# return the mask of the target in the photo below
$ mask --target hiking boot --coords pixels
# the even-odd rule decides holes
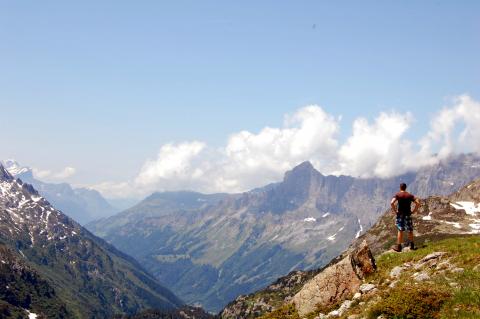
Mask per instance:
[[[397,245],[392,246],[392,250],[396,251],[397,252],[401,252],[402,250],[402,246],[401,244],[397,244]]]
[[[410,242],[409,244],[410,250],[416,250],[417,249],[414,244],[414,242]]]

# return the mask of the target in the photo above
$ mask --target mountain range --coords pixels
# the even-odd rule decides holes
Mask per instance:
[[[87,225],[91,231],[135,258],[161,282],[190,304],[200,305],[211,311],[217,311],[240,294],[247,294],[263,287],[291,271],[315,269],[323,266],[346,249],[353,240],[374,224],[388,206],[390,198],[398,189],[399,182],[406,182],[411,192],[421,197],[450,194],[461,186],[480,176],[480,158],[472,154],[462,154],[416,171],[389,178],[356,178],[348,176],[324,176],[308,162],[304,162],[285,174],[283,181],[240,194],[214,194],[208,195],[191,192],[154,193],[137,205],[116,215]]]
[[[181,307],[184,303],[169,290],[165,288],[136,261],[88,231],[75,221],[52,206],[33,186],[15,178],[0,164],[0,312],[3,318],[23,318],[27,316],[27,311],[43,318],[110,318],[117,314],[134,314],[139,311],[151,308],[168,311]]]
[[[15,160],[4,160],[3,164],[6,170],[15,177],[34,186],[39,192],[43,196],[57,208],[65,213],[79,223],[84,224],[99,218],[106,217],[114,214],[120,210],[110,204],[98,191],[87,188],[74,188],[66,183],[47,183],[34,178],[32,169],[18,164]]]
[[[239,296],[221,312],[220,317],[224,319],[273,318],[299,318],[298,305],[316,303],[311,301],[322,297],[317,287],[325,285],[326,274],[346,256],[366,244],[377,260],[377,274],[361,280],[366,283],[361,286],[355,298],[352,294],[344,296],[352,300],[332,300],[330,307],[320,306],[310,308],[311,313],[301,317],[330,318],[338,317],[347,318],[375,318],[382,314],[386,318],[476,318],[480,312],[480,303],[478,297],[479,256],[478,252],[480,228],[480,179],[471,182],[448,196],[430,196],[420,201],[422,205],[417,214],[413,215],[415,232],[418,251],[410,251],[407,247],[404,253],[389,252],[389,249],[396,239],[396,230],[391,210],[384,212],[373,226],[353,242],[347,250],[331,261],[329,265],[323,268],[306,271],[294,271],[278,279],[265,288],[248,295]],[[453,297],[442,309],[434,306],[444,298]],[[389,298],[398,305],[388,304]],[[336,313],[324,314],[337,308]],[[449,313],[440,317],[439,312]],[[410,315],[402,315],[403,311]],[[427,313],[420,315],[419,311]]]

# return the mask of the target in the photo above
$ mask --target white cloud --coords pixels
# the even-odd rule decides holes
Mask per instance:
[[[280,180],[285,172],[301,162],[310,160],[315,167],[324,174],[344,174],[363,177],[377,176],[386,177],[402,173],[433,163],[455,152],[464,151],[480,152],[480,104],[464,94],[455,99],[452,106],[443,108],[431,121],[429,131],[417,143],[406,138],[406,134],[414,121],[413,115],[409,113],[383,112],[371,124],[365,117],[354,120],[352,133],[343,144],[338,141],[338,134],[340,130],[340,118],[327,113],[319,106],[313,105],[301,108],[292,115],[287,115],[281,128],[266,127],[257,133],[243,131],[232,134],[228,139],[225,146],[217,149],[198,141],[178,143],[170,143],[162,146],[156,158],[147,160],[135,180],[129,183],[103,183],[93,187],[110,197],[143,196],[155,191],[187,189],[205,192],[237,192],[247,190]]]
[[[454,152],[470,151],[480,153],[480,103],[475,101],[469,95],[462,95],[453,99],[454,106],[443,108],[430,124],[432,128],[425,140],[426,148],[439,148],[439,157],[443,158]]]
[[[334,157],[338,144],[335,136],[338,131],[338,121],[317,106],[308,106],[301,109],[291,116],[286,116],[283,128],[274,128],[266,127],[257,134],[246,131],[241,131],[230,136],[225,147],[220,149],[209,148],[205,143],[196,141],[177,144],[170,143],[162,146],[156,159],[146,161],[137,177],[133,183],[136,189],[143,189],[146,193],[156,190],[167,190],[190,189],[212,192],[226,191],[233,192],[242,191],[257,186],[259,181],[271,181],[275,180],[288,169],[308,158],[315,158],[316,162],[323,165],[328,165]]]
[[[433,164],[438,160],[433,154],[428,146],[421,144],[425,142],[422,141],[417,145],[404,137],[414,120],[412,113],[401,114],[393,112],[390,113],[381,113],[375,120],[373,124],[369,124],[367,120],[363,118],[355,119],[353,126],[353,133],[341,147],[338,152],[340,169],[337,173],[361,177],[387,177],[400,174],[426,165]]]
[[[62,180],[68,178],[72,176],[76,173],[76,169],[72,167],[65,167],[65,168],[58,172],[53,172],[50,170],[43,170],[35,168],[32,169],[33,174],[36,178],[40,179],[53,180]]]

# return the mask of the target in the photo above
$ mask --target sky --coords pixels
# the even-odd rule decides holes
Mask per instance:
[[[216,1],[0,1],[0,159],[12,158],[33,168],[36,176],[45,180],[95,188],[108,197],[142,197],[155,190],[191,189],[206,192],[248,190],[281,179],[284,172],[304,160],[310,160],[323,174],[346,174],[358,176],[388,176],[434,162],[454,152],[479,152],[480,105],[480,1]]]

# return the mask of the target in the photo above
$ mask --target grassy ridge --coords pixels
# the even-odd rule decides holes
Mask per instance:
[[[418,250],[399,253],[387,252],[377,257],[377,272],[367,277],[365,281],[376,285],[378,292],[365,295],[360,300],[355,300],[351,308],[339,318],[345,319],[352,315],[362,318],[374,319],[381,315],[385,318],[401,319],[405,318],[437,318],[442,319],[465,318],[480,318],[480,235],[473,236],[455,237],[427,243]],[[390,273],[394,267],[404,265],[409,263],[415,265],[423,258],[433,252],[447,252],[441,259],[452,265],[456,271],[451,268],[442,270],[435,265],[425,270],[430,274],[430,280],[422,282],[417,282],[412,279],[413,274],[422,270],[412,267],[404,270],[393,288],[389,287],[394,280],[390,277]],[[259,318],[265,319],[299,319],[298,314],[292,304],[284,304],[283,306]],[[313,318],[321,312],[325,313],[325,309],[319,309],[306,317]]]

